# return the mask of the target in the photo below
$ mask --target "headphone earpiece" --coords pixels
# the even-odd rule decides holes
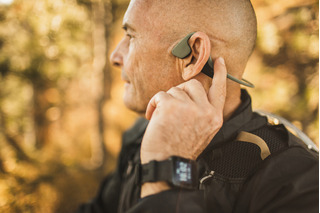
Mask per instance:
[[[188,42],[191,37],[195,32],[191,32],[193,33],[190,33],[186,36],[172,49],[171,53],[175,56],[181,59],[183,59],[190,55],[192,51],[191,47],[190,47]],[[213,78],[214,72],[213,65],[213,61],[210,55],[207,63],[206,63],[201,71],[202,72],[206,75],[212,78]],[[238,83],[248,87],[254,88],[254,85],[250,82],[244,79],[240,80],[236,78],[229,74],[227,74],[227,78]]]

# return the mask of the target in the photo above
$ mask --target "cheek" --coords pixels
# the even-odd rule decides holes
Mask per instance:
[[[135,90],[136,95],[141,99],[149,99],[155,94],[160,91],[166,91],[172,87],[182,83],[182,79],[180,74],[175,68],[175,60],[171,57],[168,56],[165,49],[154,48],[150,50],[149,46],[155,47],[155,44],[141,45],[136,44],[132,44],[129,49],[128,54],[126,66],[126,73],[132,83]]]
[[[144,62],[144,57],[143,57],[139,54],[132,54],[130,58],[129,56],[126,64],[126,68],[125,71],[130,81],[132,92],[134,92],[132,95],[139,99],[141,102],[141,99],[145,98],[146,94],[149,90],[149,84],[148,79],[150,80],[151,75],[150,77],[148,70],[145,63]]]
[[[156,59],[152,58],[151,53],[149,53],[145,51],[146,47],[137,45],[133,45],[129,48],[127,60],[125,64],[125,71],[127,76],[128,74],[129,79],[134,85],[136,88],[146,87],[149,81],[152,81],[154,78],[153,74],[154,72],[154,67],[152,66],[153,62]]]
[[[135,77],[140,68],[140,64],[139,62],[141,59],[139,57],[138,51],[134,51],[136,50],[133,48],[129,48],[129,50],[125,61],[124,62],[124,69],[125,75],[127,75],[131,83],[133,83],[135,79]]]

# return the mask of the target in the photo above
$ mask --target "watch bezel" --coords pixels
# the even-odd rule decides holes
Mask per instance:
[[[172,162],[172,178],[171,182],[173,186],[178,187],[190,189],[196,189],[198,186],[198,181],[197,166],[195,161],[176,156],[173,156],[168,159]],[[177,171],[177,165],[181,162],[187,164],[187,168],[190,168],[190,180],[186,181],[183,181],[178,177],[182,175],[180,174],[178,174]]]

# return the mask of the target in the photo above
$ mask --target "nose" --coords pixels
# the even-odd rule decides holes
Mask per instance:
[[[120,42],[110,56],[110,60],[112,64],[113,65],[117,67],[121,67],[123,64],[123,55],[121,50],[122,42],[121,40]]]

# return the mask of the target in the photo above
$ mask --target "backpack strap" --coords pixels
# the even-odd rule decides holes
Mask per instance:
[[[248,132],[241,131],[238,135],[237,138],[238,141],[251,143],[255,144],[260,147],[261,153],[260,155],[262,160],[263,160],[269,156],[271,154],[269,148],[267,144],[263,139],[258,136]]]
[[[297,137],[306,145],[309,150],[312,150],[318,153],[319,153],[319,149],[315,143],[304,133],[298,128],[290,122],[284,118],[278,115],[276,115],[272,113],[261,110],[254,111],[261,115],[267,117],[268,121],[271,125],[275,125],[282,124],[285,126],[288,131]]]

